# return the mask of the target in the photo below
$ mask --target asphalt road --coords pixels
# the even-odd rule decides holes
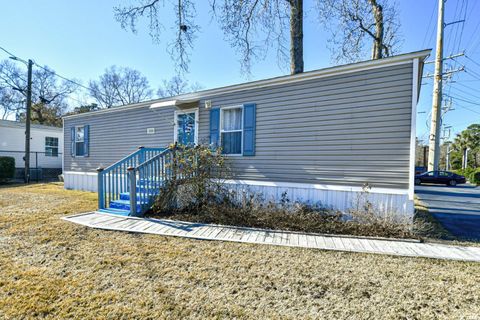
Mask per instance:
[[[426,204],[433,216],[449,231],[456,236],[464,238],[480,240],[480,187],[475,187],[468,184],[453,187],[449,187],[441,185],[421,185],[415,187],[415,192],[421,201]]]

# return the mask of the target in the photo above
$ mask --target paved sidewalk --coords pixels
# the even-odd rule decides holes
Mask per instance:
[[[215,240],[274,245],[354,252],[370,253],[416,257],[470,261],[480,262],[480,247],[465,247],[431,243],[423,243],[406,240],[392,240],[361,237],[339,236],[268,230],[252,228],[246,228],[166,220],[128,217],[94,212],[89,212],[65,217],[64,220],[94,228],[128,232],[145,233],[208,240]]]

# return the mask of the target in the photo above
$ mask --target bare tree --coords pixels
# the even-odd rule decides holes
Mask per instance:
[[[6,119],[13,114],[16,115],[22,109],[22,105],[24,101],[23,97],[18,93],[17,93],[10,88],[6,87],[0,87],[0,119]]]
[[[176,18],[175,23],[175,38],[167,43],[169,54],[175,62],[178,72],[188,72],[188,68],[190,61],[190,52],[193,47],[193,43],[196,37],[196,33],[200,30],[199,26],[195,24],[194,19],[196,15],[196,10],[194,2],[190,0],[179,0],[172,3],[170,10],[173,10]],[[161,34],[165,27],[162,23],[161,13],[168,15],[165,8],[165,2],[158,0],[137,0],[136,5],[122,6],[114,7],[115,18],[125,30],[130,29],[133,33],[137,33],[137,24],[139,19],[144,18],[148,20],[149,25],[150,35],[154,43],[160,43],[162,39]]]
[[[3,60],[0,64],[0,104],[2,119],[6,119],[13,114],[17,116],[25,106],[24,103],[25,99],[21,92],[25,86],[26,81],[22,77],[23,76],[21,69],[17,67],[14,63],[9,60]]]
[[[38,67],[33,71],[32,90],[33,101],[32,108],[32,122],[37,123],[50,125],[61,126],[61,117],[68,108],[68,97],[79,88],[75,83],[68,81],[60,81],[56,76],[54,71],[46,66],[43,67]],[[25,117],[22,113],[21,118]]]
[[[56,76],[54,71],[46,66],[35,68],[32,75],[32,123],[61,126],[61,116],[68,107],[67,97],[78,89],[77,85],[68,81],[60,81]],[[11,114],[15,114],[16,118],[22,120],[25,118],[25,107],[26,89],[27,85],[26,80],[26,70],[21,69],[15,64],[7,60],[3,60],[0,64],[0,102],[4,119]]]
[[[175,96],[186,93],[194,92],[198,91],[202,89],[202,87],[199,83],[195,83],[191,84],[180,76],[175,76],[168,80],[163,80],[162,84],[157,92],[158,97],[162,98]]]
[[[303,72],[304,67],[303,60],[303,0],[248,0],[242,1],[230,0],[212,1],[212,9],[229,43],[240,55],[240,63],[243,71],[249,74],[252,60],[263,59],[271,46],[276,47],[277,60],[280,66],[286,64],[290,60],[290,70],[292,74]],[[288,44],[288,30],[290,30],[290,48]]]
[[[111,66],[105,70],[104,74],[100,76],[99,81],[90,81],[89,86],[91,95],[95,98],[102,107],[107,108],[114,106],[141,102],[152,97],[152,90],[146,77],[142,75],[139,71],[129,68]]]
[[[332,35],[329,41],[334,60],[338,62],[342,61],[349,62],[361,60],[365,59],[366,52],[365,47],[365,43],[371,43],[371,59],[378,59],[392,55],[398,48],[400,44],[399,37],[399,29],[400,25],[396,3],[388,0],[317,0],[317,6],[320,19],[330,31]]]
[[[264,58],[270,47],[275,46],[279,65],[284,65],[290,58],[290,68],[292,74],[303,72],[304,68],[303,57],[303,0],[209,0],[214,15],[217,19],[228,43],[239,52],[242,71],[249,74],[252,61]],[[177,38],[169,44],[171,55],[180,71],[188,71],[189,52],[193,47],[193,41],[200,28],[195,23],[196,12],[194,2],[190,0],[178,0],[173,7],[176,17]],[[150,35],[155,42],[159,42],[161,33],[165,27],[163,27],[161,14],[167,15],[164,1],[156,0],[136,0],[136,5],[115,8],[115,16],[124,29],[130,28],[135,33],[139,18],[146,18],[149,22]],[[290,30],[290,39],[287,38],[288,30]]]

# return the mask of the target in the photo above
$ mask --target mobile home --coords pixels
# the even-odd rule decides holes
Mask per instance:
[[[382,211],[392,211],[411,216],[413,212],[415,121],[416,106],[419,95],[424,59],[430,54],[428,50],[380,59],[344,65],[292,75],[251,82],[70,116],[64,117],[64,172],[65,188],[97,191],[99,184],[97,168],[106,168],[136,151],[139,146],[152,149],[165,147],[176,141],[183,143],[207,143],[220,146],[231,161],[235,179],[227,182],[234,186],[260,192],[268,199],[278,200],[285,191],[289,199],[307,202],[317,202],[341,210],[347,210],[362,190],[363,185],[368,184],[371,188],[369,198]]]
[[[31,131],[30,154],[30,178],[34,180],[53,178],[57,178],[62,172],[63,142],[63,128],[36,124],[31,124]],[[24,176],[25,160],[24,162],[25,152],[25,123],[7,120],[0,120],[0,156],[14,157],[16,170],[15,177],[22,180]]]

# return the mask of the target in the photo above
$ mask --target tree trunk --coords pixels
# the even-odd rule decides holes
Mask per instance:
[[[291,37],[290,46],[291,71],[291,75],[292,74],[302,73],[304,71],[303,50],[303,0],[290,0],[291,9],[290,20],[290,39]]]
[[[382,6],[378,4],[376,0],[369,0],[372,7],[372,10],[375,22],[375,36],[373,44],[372,59],[381,59],[383,56],[382,52],[383,52],[384,25],[383,18],[383,10]]]

